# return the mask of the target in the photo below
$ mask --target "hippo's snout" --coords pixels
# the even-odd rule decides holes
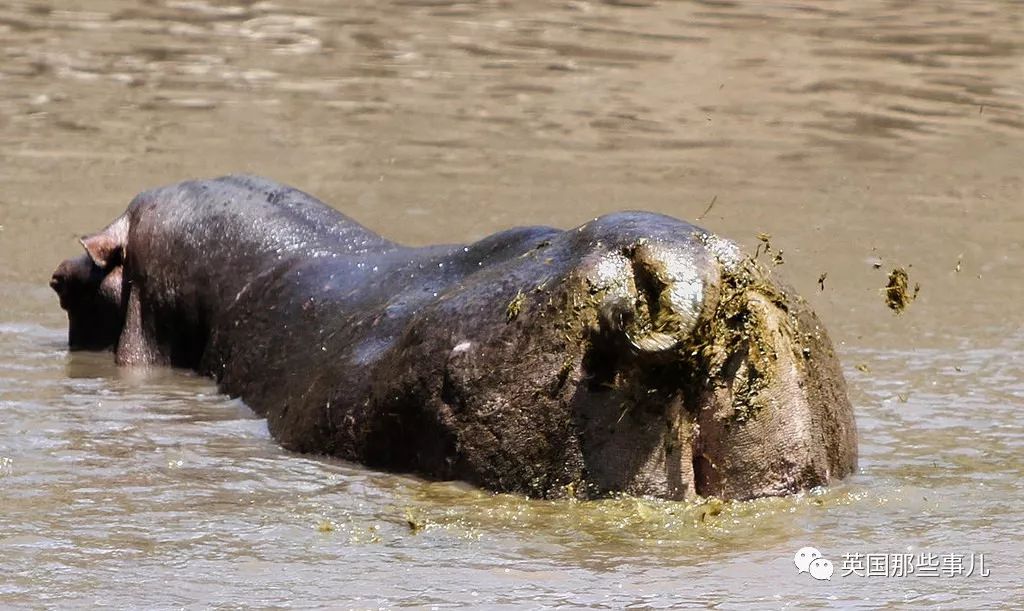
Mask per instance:
[[[49,283],[50,288],[56,292],[59,296],[63,296],[65,289],[65,285],[64,276],[58,271],[51,276]]]
[[[93,293],[98,290],[104,276],[103,271],[96,267],[86,254],[61,262],[51,276],[49,286],[57,293],[61,300],[61,305],[65,310],[74,307],[76,300],[87,298]]]
[[[49,285],[59,297],[61,307],[67,312],[69,323],[69,347],[73,349],[105,349],[114,346],[120,333],[123,320],[122,290],[121,286],[122,272],[120,265],[108,270],[99,267],[87,253],[77,257],[68,259],[59,264],[49,280]]]

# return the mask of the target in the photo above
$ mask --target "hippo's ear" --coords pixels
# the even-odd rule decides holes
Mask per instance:
[[[121,245],[112,239],[105,233],[101,232],[90,236],[85,236],[80,239],[80,242],[95,265],[102,269],[106,269],[108,264],[120,259],[121,253]]]
[[[102,269],[117,263],[122,259],[127,235],[127,218],[123,216],[116,220],[103,230],[95,234],[81,238],[80,242],[95,265]]]

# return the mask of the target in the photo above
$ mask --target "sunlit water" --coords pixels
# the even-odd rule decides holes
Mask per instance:
[[[116,2],[0,2],[0,430],[0,605],[162,607],[622,606],[991,608],[1023,597],[1024,407],[1024,9],[1014,2],[676,2],[452,3],[443,1],[239,3],[190,1]],[[109,354],[69,354],[64,347],[64,320],[46,280],[58,261],[76,251],[74,236],[103,227],[139,190],[185,178],[240,171],[265,174],[312,192],[388,237],[411,243],[467,241],[516,224],[572,226],[612,209],[643,208],[683,217],[752,246],[763,231],[784,254],[783,271],[819,312],[838,344],[859,421],[860,473],[834,488],[784,499],[690,505],[629,499],[587,503],[529,501],[282,452],[244,405],[219,395],[210,381],[179,371],[128,372],[115,367]],[[984,559],[989,575],[843,576],[844,554],[958,556]],[[879,290],[895,265],[908,266],[921,295],[900,318],[886,310]],[[831,582],[796,573],[792,554],[811,544],[836,564]]]

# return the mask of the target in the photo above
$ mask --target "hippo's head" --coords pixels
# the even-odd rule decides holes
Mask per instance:
[[[122,254],[120,246],[116,246],[110,241],[109,228],[103,232],[80,239],[86,254],[63,261],[51,276],[50,285],[59,296],[61,307],[68,312],[69,328],[68,340],[70,349],[102,350],[114,347],[120,335],[124,320],[124,303],[122,297]]]

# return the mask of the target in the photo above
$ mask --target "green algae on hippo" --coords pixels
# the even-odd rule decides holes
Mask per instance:
[[[854,471],[857,453],[856,429],[841,370],[824,328],[803,300],[732,243],[675,218],[640,211],[611,214],[566,231],[544,227],[514,228],[469,244],[411,248],[388,241],[307,194],[264,178],[232,176],[181,183],[141,193],[107,229],[82,239],[87,254],[61,263],[51,281],[69,318],[71,348],[112,349],[119,364],[184,366],[213,377],[224,392],[241,398],[268,421],[270,433],[290,450],[331,455],[374,467],[466,481],[488,489],[544,497],[572,494],[587,499],[621,492],[679,500],[704,495],[732,499],[785,494],[823,485]]]

